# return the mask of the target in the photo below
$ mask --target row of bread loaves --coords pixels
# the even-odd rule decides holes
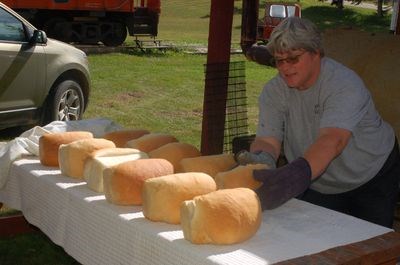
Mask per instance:
[[[53,133],[41,138],[41,161],[44,165],[59,166],[63,174],[75,178],[86,180],[89,188],[99,192],[104,192],[108,202],[120,205],[143,205],[143,213],[147,219],[175,224],[181,223],[185,238],[194,243],[233,244],[250,238],[257,230],[261,222],[261,208],[257,197],[253,190],[259,185],[251,177],[251,170],[265,167],[263,165],[237,166],[232,154],[202,156],[195,146],[179,142],[171,135],[150,133],[144,130],[115,132],[102,139],[95,139],[90,133],[82,132],[61,133],[58,138]],[[54,161],[55,152],[59,161]],[[53,156],[53,162],[47,157]],[[124,146],[129,148],[119,148]]]
[[[258,230],[261,224],[262,211],[258,197],[253,190],[261,185],[251,177],[252,170],[266,168],[266,165],[258,164],[234,167],[235,163],[231,161],[232,156],[225,154],[197,157],[188,160],[198,163],[190,164],[191,168],[195,168],[204,173],[196,172],[190,172],[175,174],[149,179],[144,182],[142,194],[143,204],[143,213],[146,218],[152,221],[159,221],[174,224],[181,224],[184,234],[184,238],[195,244],[232,244],[244,241],[252,237]],[[215,173],[215,179],[208,174],[203,172],[210,172]]]
[[[39,158],[42,165],[47,166],[55,167],[59,167],[59,159],[58,155],[60,146],[69,144],[75,141],[84,139],[93,138],[93,134],[91,132],[83,131],[70,131],[66,132],[49,133],[44,135],[39,138]],[[150,133],[146,130],[138,129],[133,129],[131,130],[125,130],[117,131],[106,133],[103,138],[112,142],[113,142],[116,147],[124,147],[128,141],[138,138],[144,135]]]
[[[112,132],[105,134],[103,138],[93,138],[93,134],[89,132],[79,131],[53,133],[49,133],[39,138],[39,155],[40,161],[44,166],[60,167],[62,173],[70,177],[81,179],[83,178],[84,165],[87,159],[91,157],[91,153],[104,148],[112,148],[124,146],[136,146],[133,144],[126,144],[132,141],[138,141],[138,146],[142,156],[144,152],[150,151],[167,143],[177,141],[175,137],[169,135],[157,133],[149,133],[149,131],[141,129],[125,130]],[[106,154],[99,154],[98,156],[111,158],[103,158],[104,161],[111,160],[113,156],[118,156],[121,158],[126,153],[132,152],[119,149],[114,151],[107,151]],[[185,157],[185,152],[181,156]]]
[[[152,221],[157,221],[175,224],[181,224],[184,234],[184,238],[195,244],[232,244],[244,241],[252,237],[258,230],[261,224],[261,208],[259,200],[255,192],[248,188],[217,189],[214,179],[205,173],[191,172],[163,176],[149,179],[144,182],[142,194],[143,204],[143,213],[146,218]]]
[[[163,172],[169,174],[179,171],[179,163],[182,158],[200,156],[200,153],[197,148],[189,144],[177,142],[176,138],[167,134],[155,133],[150,133],[146,130],[138,129],[135,130],[125,130],[112,132],[105,135],[104,138],[93,138],[92,134],[88,132],[74,132],[50,133],[40,138],[40,158],[43,165],[60,167],[62,173],[67,176],[79,179],[85,179],[90,189],[99,192],[103,192],[104,187],[103,182],[105,170],[127,161],[149,158],[148,154],[140,150],[150,150],[151,158],[157,158],[164,159],[171,163],[173,167],[173,172]],[[157,160],[153,159],[142,163],[145,168],[155,169],[158,167],[153,165]],[[138,179],[139,183],[144,177],[133,176],[130,180]],[[127,148],[117,147],[120,146],[130,146],[128,145],[137,147],[142,149]],[[114,201],[116,203],[121,200],[115,200],[110,197],[110,201]],[[118,187],[114,185],[109,191]],[[55,163],[53,158],[57,158]]]

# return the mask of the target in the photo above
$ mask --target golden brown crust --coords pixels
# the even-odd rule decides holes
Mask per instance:
[[[142,205],[142,190],[144,181],[151,178],[155,178],[173,173],[173,167],[171,163],[164,159],[158,159],[153,158],[149,159],[140,159],[138,160],[125,162],[104,170],[104,190],[106,199],[111,203],[121,205]]]
[[[218,173],[215,177],[215,181],[216,181],[218,189],[226,189],[243,187],[248,188],[254,190],[260,187],[262,183],[257,181],[253,178],[253,170],[258,169],[266,169],[269,167],[265,164],[249,164],[247,165],[240,165],[228,171]]]
[[[174,172],[177,173],[182,172],[182,169],[180,165],[180,161],[185,158],[196,157],[201,156],[200,152],[195,146],[185,143],[176,142],[172,142],[164,145],[150,152],[149,151],[149,156],[153,158],[163,158],[169,161],[173,164],[174,168]]]
[[[130,130],[123,130],[107,133],[102,137],[105,139],[113,141],[115,143],[116,147],[125,147],[126,143],[131,140],[136,139],[146,134],[147,134],[151,133],[147,130],[143,129],[134,129]]]
[[[247,188],[237,188],[235,189],[226,189],[220,190],[196,197],[192,200],[184,202],[181,206],[181,223],[185,238],[191,242],[197,244],[233,244],[245,241],[253,236],[260,227],[262,219],[260,202],[255,192]]]
[[[157,178],[146,180],[143,189],[143,213],[146,218],[153,221],[159,221],[174,224],[180,224],[180,207],[182,202],[193,198],[198,195],[205,194],[216,190],[216,185],[214,179],[210,176],[204,173],[194,172],[189,173],[180,173],[168,175]]]
[[[83,139],[79,140],[60,146],[58,154],[60,167],[62,173],[67,176],[78,179],[83,179],[84,165],[86,161],[94,151],[105,148],[115,148],[115,144],[111,141],[105,139],[99,138],[90,138],[88,139]]]
[[[185,158],[180,161],[180,164],[183,172],[202,172],[208,174],[214,178],[217,173],[226,171],[230,170],[238,165],[234,159],[233,154],[220,154],[216,155],[201,156],[190,158]]]
[[[173,136],[168,134],[158,133],[149,133],[151,134],[146,134],[138,138],[127,142],[125,147],[138,149],[144,152],[149,153],[149,152],[158,148],[166,144],[173,142],[178,142],[178,140]]]
[[[90,155],[90,157],[99,157],[118,156],[127,155],[136,153],[140,153],[141,151],[137,149],[129,148],[114,147],[110,147],[108,148],[104,148],[93,151]]]
[[[62,144],[67,144],[77,140],[91,138],[93,138],[93,134],[91,132],[81,131],[72,131],[70,132],[51,133],[43,135],[39,139],[39,158],[42,165],[47,166],[55,167],[59,167],[58,154],[59,146]]]
[[[86,180],[88,188],[89,188],[97,192],[103,192],[103,180],[104,170],[112,167],[124,162],[137,160],[140,159],[147,159],[149,155],[136,149],[126,148],[116,148],[108,148],[100,149],[91,153],[90,157],[86,160],[84,168],[84,179]]]

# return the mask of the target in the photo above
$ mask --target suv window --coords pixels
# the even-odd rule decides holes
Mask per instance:
[[[19,20],[3,9],[0,9],[0,40],[9,41],[19,41],[17,42],[25,41],[25,33],[23,24]]]

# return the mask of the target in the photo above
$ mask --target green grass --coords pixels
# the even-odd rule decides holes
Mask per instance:
[[[79,264],[78,262],[68,255],[65,252],[62,248],[51,243],[50,239],[46,237],[43,233],[35,232],[21,235],[20,235],[9,238],[0,239],[0,264],[5,265],[52,265],[59,264],[68,265]]]
[[[181,141],[199,146],[200,142],[204,83],[204,66],[207,56],[189,54],[182,52],[169,51],[164,53],[160,52],[145,53],[89,55],[92,78],[92,92],[90,102],[84,118],[107,117],[127,128],[144,128],[149,130],[169,133],[175,136]],[[210,0],[189,1],[185,0],[169,0],[163,2],[159,31],[159,39],[175,43],[180,46],[195,45],[207,45]],[[41,233],[37,233],[7,238],[0,238],[0,264],[75,264],[74,260],[66,254]],[[378,18],[375,10],[366,10],[355,7],[345,7],[344,11],[331,6],[327,3],[307,0],[301,2],[303,16],[310,19],[323,29],[351,27],[369,31],[388,31],[390,20],[389,16]],[[246,76],[248,103],[248,112],[250,132],[254,132],[257,119],[257,98],[262,85],[276,73],[274,69],[257,65],[251,62],[246,62]],[[233,23],[232,42],[238,44],[240,39],[241,1],[235,1],[236,10]],[[19,134],[20,131],[5,130],[0,138],[9,139]],[[244,60],[243,55],[232,55],[232,61]],[[132,37],[126,41],[132,43]]]
[[[96,87],[96,92],[92,94],[90,105],[84,117],[92,117],[97,116],[110,118],[127,128],[142,128],[165,133],[172,132],[180,136],[180,140],[193,143],[198,141],[197,137],[201,129],[201,117],[203,90],[203,72],[204,56],[192,55],[182,53],[169,52],[165,53],[156,53],[145,55],[141,54],[137,55],[116,54],[108,55],[95,55],[89,57],[93,79],[93,87]],[[116,69],[116,64],[124,67]]]
[[[206,61],[206,56],[183,53],[168,52],[151,54],[145,56],[139,55],[114,54],[108,55],[94,55],[89,57],[93,81],[93,86],[96,90],[92,95],[89,107],[84,118],[101,117],[106,117],[111,119],[127,128],[143,128],[153,131],[169,133],[177,136],[180,141],[190,143],[199,147],[200,142],[202,111],[204,87],[204,65]],[[248,87],[252,89],[248,92],[251,93],[249,105],[255,106],[255,100],[261,85],[267,79],[271,77],[271,73],[276,73],[273,69],[259,66],[248,61],[247,68],[249,78]],[[243,55],[234,55],[231,60],[243,60]],[[115,65],[124,65],[122,69],[116,69]],[[251,119],[255,122],[255,116]],[[266,72],[261,75],[260,71]]]

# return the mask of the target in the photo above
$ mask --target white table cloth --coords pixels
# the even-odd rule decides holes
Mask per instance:
[[[63,176],[58,169],[42,166],[36,157],[26,157],[13,163],[7,184],[0,192],[0,201],[11,207],[22,211],[28,221],[39,228],[55,243],[63,247],[67,253],[83,264],[107,265],[120,264],[182,264],[186,265],[211,264],[269,264],[319,252],[330,248],[365,240],[393,230],[301,201],[293,199],[277,209],[263,212],[263,222],[257,233],[248,241],[238,244],[225,246],[211,245],[195,245],[184,239],[181,226],[149,221],[145,219],[139,206],[116,206],[107,202],[103,194],[94,192],[87,188],[86,183]]]

